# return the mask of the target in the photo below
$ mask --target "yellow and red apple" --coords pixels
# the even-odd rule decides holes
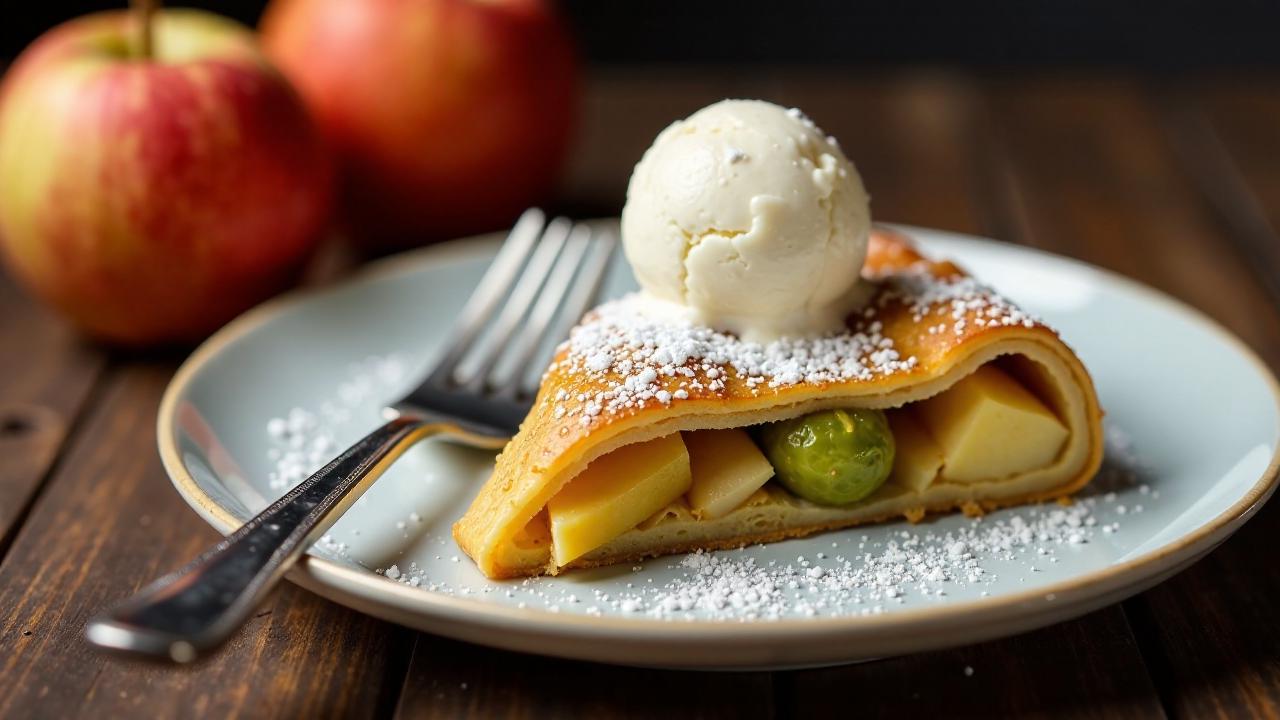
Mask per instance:
[[[536,0],[272,0],[261,23],[265,49],[303,94],[335,151],[340,167],[341,212],[348,232],[378,251],[500,227],[553,190],[576,120],[578,93],[577,63],[566,31],[549,2]]]
[[[153,17],[154,52],[148,57],[138,56],[135,18],[125,11],[81,17],[47,32],[19,57],[0,84],[0,239],[10,268],[35,291],[97,337],[126,344],[188,341],[202,336],[293,280],[326,228],[331,204],[331,165],[322,138],[289,82],[264,59],[250,30],[213,14],[169,9]]]

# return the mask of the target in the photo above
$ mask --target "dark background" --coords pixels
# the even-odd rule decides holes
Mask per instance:
[[[915,0],[904,2],[862,2],[830,0],[779,2],[716,0],[699,1],[569,0],[561,3],[585,56],[594,64],[693,62],[773,62],[856,64],[946,63],[971,66],[1106,65],[1161,71],[1219,68],[1280,67],[1280,2],[1265,0],[1130,2],[1123,0]],[[51,25],[87,12],[127,4],[102,0],[46,0],[17,5],[7,2],[0,28],[0,57],[10,57]],[[254,24],[265,0],[205,0],[179,4],[206,7]]]

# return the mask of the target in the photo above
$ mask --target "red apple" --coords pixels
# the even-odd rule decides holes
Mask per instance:
[[[153,17],[154,53],[139,57],[135,17],[124,11],[85,16],[48,31],[21,55],[0,84],[0,237],[11,269],[34,290],[95,336],[127,345],[187,341],[200,337],[292,281],[327,226],[332,174],[322,138],[284,77],[266,63],[250,30],[222,17],[196,11],[166,10]]]
[[[341,209],[347,231],[376,249],[390,249],[504,226],[523,209],[542,200],[552,190],[569,143],[577,113],[578,89],[576,62],[566,31],[548,3],[536,0],[272,0],[261,23],[266,51],[293,81],[319,121],[340,163]]]

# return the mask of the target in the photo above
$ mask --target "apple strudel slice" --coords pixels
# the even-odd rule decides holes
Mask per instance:
[[[497,459],[495,471],[453,530],[456,540],[486,576],[497,578],[553,574],[569,568],[600,566],[658,555],[769,542],[867,523],[958,510],[973,514],[1008,505],[1065,498],[1085,485],[1100,466],[1103,445],[1101,412],[1091,378],[1079,359],[1054,331],[948,262],[929,261],[899,234],[874,230],[862,276],[873,288],[869,304],[849,318],[846,333],[758,345],[687,322],[654,317],[637,295],[605,304],[588,314],[556,354],[526,422]],[[873,439],[846,454],[823,446],[842,437]]]

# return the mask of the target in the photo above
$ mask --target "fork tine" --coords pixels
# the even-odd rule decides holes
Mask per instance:
[[[467,352],[501,299],[505,296],[535,245],[535,240],[541,236],[545,223],[545,214],[540,210],[531,207],[520,216],[489,267],[459,314],[449,337],[444,345],[446,352],[436,363],[431,375],[433,381],[451,378],[456,364]]]
[[[482,390],[487,377],[503,354],[503,350],[534,302],[569,235],[572,227],[567,219],[558,217],[548,224],[532,256],[520,275],[487,335],[487,346],[479,353],[476,368],[458,367],[454,379],[458,384]]]
[[[588,225],[574,225],[565,247],[552,270],[527,320],[512,344],[513,350],[505,354],[506,364],[512,369],[502,379],[495,379],[494,385],[499,388],[500,395],[516,396],[520,388],[519,380],[525,374],[526,366],[536,352],[563,303],[572,290],[574,279],[582,265],[590,247],[592,231]]]
[[[551,338],[558,339],[566,337],[573,325],[579,321],[597,297],[610,268],[612,259],[617,247],[617,238],[613,232],[606,231],[599,234],[589,245],[581,270],[561,306],[555,322],[551,327]],[[515,377],[521,383],[517,394],[522,397],[535,395],[542,372],[536,372]]]

